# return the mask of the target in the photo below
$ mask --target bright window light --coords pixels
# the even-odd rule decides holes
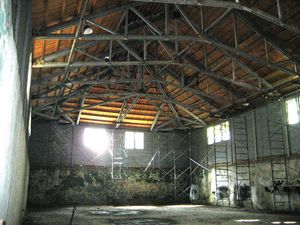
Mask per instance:
[[[125,132],[125,148],[128,149],[134,149],[134,132]]]
[[[298,102],[296,98],[291,99],[286,101],[286,106],[287,116],[288,124],[297,124],[299,121],[299,109]]]
[[[221,125],[218,125],[214,126],[214,135],[215,141],[216,143],[221,142],[222,138]]]
[[[97,153],[100,154],[104,153],[106,151],[110,148],[111,142],[109,135],[105,129],[89,128],[85,128],[84,132],[84,136],[83,141],[84,146]]]
[[[126,131],[125,134],[125,149],[144,149],[144,133],[142,132],[134,132]]]
[[[210,126],[212,127],[208,127],[207,130],[207,137],[208,145],[210,145],[214,143],[214,127]]]
[[[226,122],[221,124],[222,140],[225,141],[230,140],[230,134],[229,123],[228,121]]]
[[[135,132],[135,149],[144,149],[144,133],[140,132]]]
[[[207,141],[208,145],[210,145],[214,143],[218,143],[218,142],[230,140],[230,132],[229,123],[228,121],[214,126],[212,126],[207,128]]]

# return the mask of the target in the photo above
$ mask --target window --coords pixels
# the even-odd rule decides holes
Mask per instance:
[[[287,119],[288,124],[295,124],[299,123],[299,103],[300,97],[296,97],[298,98],[293,98],[286,101],[286,105]]]
[[[210,127],[208,127],[207,130],[207,139],[208,145],[215,143],[214,142],[214,127],[212,126]]]
[[[125,149],[144,149],[144,133],[142,132],[134,132],[126,131],[125,134]]]
[[[85,128],[84,132],[83,141],[84,146],[93,151],[99,153],[97,154],[101,154],[103,153],[109,149],[111,145],[111,141],[110,137],[108,133],[105,129],[89,128]]]
[[[208,145],[210,145],[214,143],[218,143],[218,142],[230,140],[230,133],[229,126],[229,122],[226,122],[213,126],[207,128],[207,139]]]
[[[222,140],[225,141],[230,140],[230,133],[229,122],[226,122],[221,124]]]

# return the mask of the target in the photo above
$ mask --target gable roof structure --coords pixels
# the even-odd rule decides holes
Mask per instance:
[[[299,90],[300,42],[300,2],[291,0],[283,1],[268,0],[264,1],[251,0],[243,1],[191,0],[111,1],[81,0],[33,0],[33,36],[32,93],[33,119],[45,119],[76,124],[83,123],[100,124],[116,128],[133,128],[150,130],[187,129],[203,127],[213,122],[264,104],[268,101],[282,97]],[[86,28],[92,28],[93,34],[83,34]]]

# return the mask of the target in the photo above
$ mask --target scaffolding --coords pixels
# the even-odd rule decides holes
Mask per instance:
[[[111,173],[112,180],[113,179],[122,179],[126,177],[127,177],[127,169],[125,163],[128,156],[127,152],[125,148],[125,133],[122,131],[113,131],[112,134],[112,148],[111,146],[112,152],[111,151],[112,156]]]
[[[154,163],[157,162],[157,167],[159,171],[161,178],[164,178],[168,176],[173,180],[174,199],[184,196],[189,196],[189,192],[191,185],[191,180],[192,164],[191,159],[191,147],[190,132],[185,132],[184,135],[178,135],[174,132],[170,133],[156,133],[153,137],[153,147],[155,151],[146,168],[145,169],[145,173],[151,168],[155,168]],[[177,181],[183,177],[187,178],[190,180],[189,184],[184,187]],[[183,162],[185,159],[189,162],[184,166],[178,162]],[[188,140],[188,145],[184,145],[186,140]]]
[[[232,119],[232,146],[234,151],[235,169],[235,175],[236,175],[235,179],[236,183],[235,188],[235,199],[238,206],[241,205],[243,200],[249,199],[252,206],[251,189],[251,169],[250,156],[248,144],[247,120],[246,114],[242,114],[238,116],[233,118]]]
[[[226,201],[230,207],[230,203],[231,205],[230,199],[229,178],[228,156],[228,142],[226,141],[222,141],[218,143],[213,143],[215,174],[215,189],[216,187],[215,195],[216,205],[220,205],[220,202],[225,203]],[[215,136],[214,140],[216,140],[216,136],[214,131],[214,136]]]
[[[270,158],[271,168],[271,175],[272,179],[271,180],[273,189],[271,192],[273,196],[273,202],[274,210],[278,211],[279,210],[291,210],[290,199],[290,195],[289,191],[286,191],[279,189],[279,186],[288,186],[289,182],[287,172],[287,159],[285,146],[284,129],[284,121],[281,107],[273,107],[272,109],[270,104],[266,106],[267,110],[267,117],[268,115],[267,121],[268,125],[267,125],[269,141]]]
[[[153,144],[154,148],[157,152],[158,160],[158,164],[159,172],[162,177],[165,177],[172,173],[174,170],[174,168],[173,167],[169,168],[168,167],[169,164],[174,163],[174,157],[175,153],[174,149],[169,149],[169,139],[170,137],[168,133],[156,133],[154,136]]]
[[[70,143],[69,142],[73,135],[71,134],[72,128],[73,127],[67,126],[50,126],[49,124],[49,130],[50,132],[48,137],[48,141],[47,162],[47,166],[52,166],[56,165],[61,166],[66,165],[68,162],[68,151]]]
[[[48,128],[49,132],[48,136],[47,157],[45,162],[46,164],[44,168],[45,170],[45,189],[44,193],[47,200],[48,194],[47,190],[55,183],[55,178],[53,170],[50,168],[54,168],[58,167],[61,168],[68,165],[72,166],[72,151],[73,135],[74,135],[73,131],[73,127],[65,125],[66,126],[57,125],[53,125],[49,123]],[[69,180],[65,183],[71,187],[73,181]],[[71,153],[71,157],[68,157],[70,154]]]
[[[175,154],[174,167],[177,165],[176,160],[181,161],[187,158],[188,162],[187,166],[186,166],[182,168],[175,168],[174,180],[175,184],[174,183],[175,189],[175,198],[180,198],[178,197],[184,196],[189,197],[192,180],[191,171],[192,173],[192,166],[191,155],[192,157],[191,148],[191,139],[190,130],[189,132],[185,134],[179,142],[185,139],[188,139],[188,146],[186,146],[186,149],[182,152],[177,152],[179,153]],[[182,177],[184,177],[189,180],[185,188],[180,191],[178,191],[178,187],[177,180],[181,178]],[[179,143],[174,142],[175,146]]]

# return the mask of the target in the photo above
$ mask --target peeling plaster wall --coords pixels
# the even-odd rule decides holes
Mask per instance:
[[[267,106],[261,107],[243,114],[246,118],[248,146],[251,166],[250,167],[252,188],[251,193],[254,208],[265,210],[274,210],[273,198],[273,194],[264,189],[267,187],[272,190],[272,174],[270,157],[271,153],[270,145],[276,144],[274,137],[270,140],[268,129],[268,120],[277,122],[280,116],[285,119],[284,112],[284,105],[280,102],[273,102]],[[199,167],[193,175],[193,183],[198,184],[200,188],[200,200],[197,202],[205,203],[216,204],[215,191],[215,155],[213,145],[207,146],[206,129],[197,129],[192,132],[192,154],[194,159],[210,170],[208,171]],[[287,159],[287,171],[290,189],[290,200],[291,210],[296,211],[300,211],[300,183],[296,180],[300,178],[300,144],[299,140],[300,132],[300,124],[290,125],[289,126],[284,120],[282,124],[284,141],[285,152]],[[237,140],[233,141],[233,136],[231,133],[231,140],[220,144],[216,144],[217,151],[222,146],[227,145],[229,172],[229,183],[231,206],[235,206],[235,192],[236,178],[235,167],[234,144],[240,144]],[[275,148],[271,151],[275,158],[282,159],[282,153],[280,149],[276,150]],[[251,201],[245,200],[241,206],[251,207]],[[228,201],[219,201],[219,205],[228,205]],[[276,132],[276,127],[269,127],[272,133]],[[282,204],[282,210],[287,210],[289,206]],[[238,160],[238,165],[243,165],[243,162]],[[284,193],[283,186],[279,190]],[[224,163],[224,160],[217,163]],[[228,120],[232,123],[232,118]]]
[[[20,68],[28,68],[28,61],[19,61],[24,49],[28,49],[24,42],[29,38],[29,33],[22,32],[22,43],[18,42],[14,33],[15,24],[13,20],[13,14],[17,15],[16,9],[11,5],[17,1],[1,0],[0,5],[0,97],[1,112],[0,121],[1,126],[0,129],[0,219],[5,220],[7,224],[12,225],[20,224],[25,211],[29,165],[27,149],[28,129],[28,101],[24,101],[30,95],[25,95],[26,91],[27,83],[24,83],[28,76],[27,71],[20,74]],[[30,28],[27,25],[25,18],[30,19],[28,10],[30,1],[23,1],[25,13],[24,17],[20,18],[18,24],[24,26],[29,32]]]
[[[252,189],[251,193],[252,197],[253,207],[257,209],[270,211],[274,210],[273,201],[273,194],[265,190],[266,186],[270,189],[272,183],[270,173],[271,175],[271,166],[270,162],[266,159],[251,163],[251,173]],[[299,184],[296,180],[300,175],[298,168],[300,168],[300,159],[291,159],[287,161],[288,171],[288,178],[290,181],[290,185],[295,187],[290,188],[290,193],[291,210],[294,211],[300,212],[300,189]],[[211,168],[211,171],[205,173],[201,187],[203,191],[203,201],[212,204],[216,204],[216,199],[214,193],[216,191],[215,182],[215,177],[214,168]],[[235,192],[234,194],[235,186],[235,166],[229,166],[229,173],[230,179],[229,186],[230,192],[231,206],[237,206],[237,202],[235,202]],[[240,206],[244,207],[251,208],[251,202],[249,199],[242,202]],[[219,205],[228,206],[228,200],[221,201],[223,200],[219,201]],[[283,204],[281,208],[282,210],[286,210],[290,207],[286,204]],[[279,187],[279,192],[285,193],[283,187]]]
[[[81,204],[154,204],[182,202],[187,201],[188,197],[184,194],[175,198],[175,190],[178,195],[184,191],[189,185],[189,177],[187,173],[174,180],[174,152],[178,158],[175,160],[176,168],[176,172],[179,174],[190,165],[188,158],[180,154],[184,152],[189,152],[189,132],[183,132],[155,133],[144,132],[144,150],[126,150],[127,157],[123,154],[124,159],[122,167],[128,176],[126,177],[123,172],[122,179],[112,179],[111,175],[112,159],[111,152],[120,146],[124,146],[124,134],[125,130],[119,129],[107,129],[109,135],[112,139],[112,147],[107,151],[100,155],[96,152],[90,150],[83,145],[83,136],[85,128],[92,127],[85,125],[76,126],[64,125],[60,125],[53,123],[34,123],[32,130],[32,134],[30,142],[30,160],[31,164],[28,200],[30,206],[39,206],[72,204],[74,202]],[[145,170],[154,155],[155,156],[147,171]],[[166,156],[162,161],[158,158]],[[98,126],[91,126],[97,128],[104,128]],[[154,154],[159,150],[160,154]],[[168,172],[166,176],[163,175]]]

